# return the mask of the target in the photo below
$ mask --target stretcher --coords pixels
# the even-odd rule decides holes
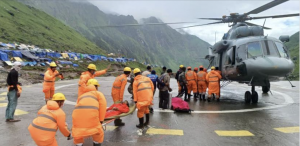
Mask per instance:
[[[105,118],[103,123],[102,124],[104,131],[106,130],[106,125],[112,122],[116,119],[126,116],[127,116],[131,114],[135,111],[136,107],[136,105],[134,104],[131,106],[129,106],[129,112],[120,114],[120,115],[109,117]]]

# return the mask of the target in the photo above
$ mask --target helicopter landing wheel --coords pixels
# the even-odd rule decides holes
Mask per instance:
[[[252,91],[252,95],[251,98],[253,104],[254,102],[254,104],[258,102],[258,94],[255,90],[253,93]]]
[[[245,97],[245,103],[250,103],[252,98],[251,99],[251,95],[250,91],[246,91],[245,94],[244,99]]]

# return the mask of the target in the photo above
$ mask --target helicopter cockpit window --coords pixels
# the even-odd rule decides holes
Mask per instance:
[[[281,57],[288,58],[289,57],[287,51],[287,50],[282,43],[278,42],[275,42],[276,45],[278,50]]]
[[[262,42],[264,45],[263,49],[265,57],[266,56],[274,56],[278,57],[279,55],[274,43],[272,42],[274,41],[268,41],[266,40]]]
[[[247,46],[248,51],[247,53],[247,57],[250,58],[264,55],[262,53],[262,48],[260,42],[250,42],[252,43],[248,43]]]
[[[246,45],[245,44],[240,46],[237,48],[236,58],[237,62],[240,62],[246,59],[247,58],[247,54]]]

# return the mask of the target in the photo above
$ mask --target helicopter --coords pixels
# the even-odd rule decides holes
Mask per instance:
[[[289,0],[274,0],[266,4],[246,13],[241,14],[237,13],[232,13],[228,16],[224,15],[220,18],[199,18],[197,19],[212,20],[218,20],[215,22],[204,24],[200,24],[182,27],[175,29],[181,29],[216,24],[227,23],[230,28],[228,32],[224,34],[221,40],[208,49],[209,54],[204,58],[210,61],[208,68],[213,65],[221,71],[223,84],[220,86],[224,87],[234,81],[241,83],[245,83],[251,86],[251,91],[246,91],[244,95],[245,103],[258,103],[258,94],[255,89],[256,86],[261,86],[263,93],[268,93],[270,91],[270,81],[276,81],[283,77],[287,77],[294,70],[295,66],[293,62],[290,58],[289,49],[283,44],[289,41],[289,36],[283,35],[278,38],[280,39],[264,35],[264,29],[272,29],[264,26],[267,18],[282,18],[299,16],[299,13],[267,16],[254,17],[248,16],[251,14],[257,14],[276,6],[288,1]],[[188,23],[188,22],[175,22],[171,23],[155,23],[133,24],[99,26],[102,27],[115,27],[138,26],[154,25],[158,26],[160,25]],[[263,26],[255,24],[245,21],[256,20],[259,19],[265,19]],[[296,87],[292,85],[290,81],[291,87]]]
[[[204,58],[209,60],[210,64],[208,67],[213,66],[218,67],[222,74],[223,86],[225,86],[234,81],[241,83],[245,83],[252,87],[251,91],[246,91],[244,97],[246,103],[258,103],[258,94],[255,90],[255,86],[261,86],[264,94],[270,91],[270,81],[276,81],[283,77],[287,77],[287,75],[293,71],[295,66],[293,62],[290,58],[289,50],[283,43],[289,41],[289,36],[280,36],[279,39],[264,35],[264,29],[272,29],[264,26],[265,22],[262,26],[245,21],[256,19],[277,18],[291,17],[294,16],[299,16],[299,13],[293,14],[280,15],[256,17],[250,17],[249,14],[257,14],[287,1],[288,0],[275,0],[266,4],[247,13],[242,14],[236,13],[231,13],[230,16],[222,16],[222,18],[200,18],[198,19],[216,20],[220,21],[205,24],[182,27],[179,29],[222,23],[231,23],[233,24],[228,26],[232,28],[226,33],[225,33],[222,39],[209,48],[209,54]]]

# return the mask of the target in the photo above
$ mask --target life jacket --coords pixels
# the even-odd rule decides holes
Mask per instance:
[[[83,94],[78,98],[77,103],[74,110],[73,111],[72,116],[73,122],[72,133],[73,137],[84,137],[93,135],[99,133],[103,133],[102,124],[101,126],[100,121],[103,121],[105,116],[106,110],[106,100],[103,94],[102,93],[97,91],[94,85],[88,85],[86,89],[87,92]]]

